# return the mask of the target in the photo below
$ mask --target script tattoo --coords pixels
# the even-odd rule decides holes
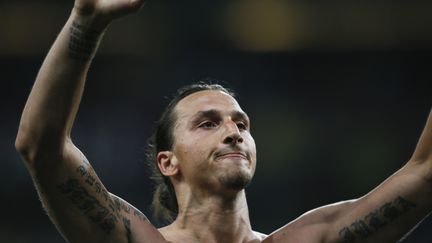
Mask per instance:
[[[148,221],[147,217],[141,212],[139,210],[135,209],[133,209],[133,212],[134,216],[138,217],[141,221]]]
[[[70,27],[69,31],[70,35],[69,46],[69,56],[73,59],[77,60],[86,61],[90,59],[96,47],[98,38],[100,32],[90,29],[85,26],[79,24],[75,22],[73,22]]]
[[[84,179],[84,182],[90,186],[92,186],[97,194],[101,194],[103,198],[107,201],[110,199],[109,193],[107,191],[102,185],[96,178],[96,176],[87,169],[86,166],[89,167],[90,165],[86,163],[79,166],[77,169],[78,174]]]
[[[94,192],[89,192],[87,188],[94,188],[95,193],[101,195],[100,198],[106,202],[110,199],[109,195],[105,188],[101,184],[92,170],[88,162],[85,158],[82,164],[75,170],[81,179],[71,178],[59,185],[60,192],[66,195],[69,200],[85,215],[94,223],[99,225],[100,228],[107,234],[108,234],[115,228],[116,224],[119,220],[119,216],[117,212],[105,206],[105,203],[101,202],[94,196]]]
[[[112,209],[117,212],[123,212],[128,214],[132,214],[131,213],[142,221],[146,221],[148,220],[146,216],[138,210],[133,207],[132,207],[123,201],[118,198],[113,196],[110,201],[109,204]]]
[[[138,210],[132,207],[120,199],[114,196],[111,196],[107,191],[101,184],[96,177],[89,164],[85,162],[85,164],[80,165],[77,169],[78,174],[83,178],[85,183],[92,187],[97,194],[101,194],[103,198],[107,203],[112,212],[117,214],[123,212],[128,214],[132,214],[138,218],[142,221],[146,221],[148,220],[146,216]]]
[[[383,227],[387,225],[412,209],[416,207],[416,204],[405,199],[399,196],[391,202],[386,203],[376,210],[370,213],[360,220],[355,221],[349,226],[347,226],[340,230],[339,234],[342,238],[344,243],[349,243],[354,242],[358,239],[365,239]]]
[[[127,234],[127,238],[131,243],[131,223],[130,219],[126,218],[126,214],[132,215],[143,221],[148,221],[145,215],[119,198],[108,193],[108,191],[103,187],[89,163],[84,159],[83,163],[77,167],[76,172],[79,179],[75,178],[71,178],[65,182],[59,185],[60,192],[66,195],[69,200],[85,215],[93,222],[99,225],[104,232],[108,234],[114,229],[118,221],[122,219]]]
[[[65,194],[70,201],[85,215],[93,222],[99,225],[102,230],[108,235],[114,228],[118,220],[117,216],[107,208],[105,207],[83,187],[77,179],[69,179],[64,183],[59,186],[61,193]]]
[[[128,243],[131,243],[132,242],[131,229],[131,224],[129,219],[124,217],[123,218],[123,223],[126,231],[126,235],[127,237]]]

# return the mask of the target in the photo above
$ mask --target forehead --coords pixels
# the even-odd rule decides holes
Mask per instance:
[[[201,111],[210,110],[218,110],[222,112],[243,111],[238,103],[233,97],[229,95],[224,92],[217,90],[206,90],[194,93],[186,97],[179,102],[176,107],[176,111],[179,118],[182,118],[192,116]]]

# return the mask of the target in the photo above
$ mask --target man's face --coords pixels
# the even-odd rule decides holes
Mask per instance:
[[[176,105],[175,112],[177,118],[174,129],[174,138],[173,153],[178,163],[181,180],[189,185],[217,191],[225,190],[236,191],[243,189],[252,179],[256,165],[256,150],[254,141],[250,133],[250,123],[248,118],[234,98],[224,92],[207,90],[198,92],[187,96]]]

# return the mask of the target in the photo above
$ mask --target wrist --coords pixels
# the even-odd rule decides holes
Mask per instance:
[[[83,61],[87,61],[91,60],[94,56],[104,33],[109,24],[109,21],[107,21],[94,14],[84,15],[78,12],[74,9],[71,14],[70,18],[67,25],[69,37],[68,50],[69,48],[69,57],[76,60]]]
[[[89,30],[89,31],[102,34],[104,32],[111,22],[110,18],[105,17],[92,8],[89,7],[85,8],[77,6],[74,6],[71,15],[73,22],[82,26]]]

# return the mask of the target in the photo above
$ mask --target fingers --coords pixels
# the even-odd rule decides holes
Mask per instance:
[[[125,8],[120,15],[123,15],[131,13],[138,12],[144,5],[147,1],[145,0],[129,0],[129,4],[126,10]]]
[[[145,2],[147,1],[144,0],[130,0],[131,2],[131,8],[136,11],[137,11],[143,7]]]
[[[104,19],[113,19],[121,17],[130,13],[138,11],[142,7],[146,1],[144,0],[109,0],[105,1],[99,0],[76,0],[74,8],[80,16],[91,16],[100,17]]]

